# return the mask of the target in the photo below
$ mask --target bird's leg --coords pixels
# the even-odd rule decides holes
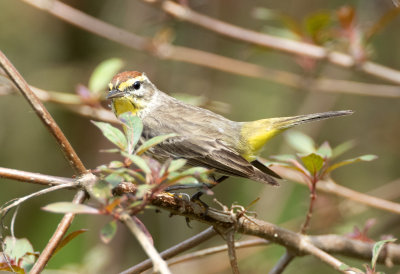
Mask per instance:
[[[209,190],[230,177],[226,175],[224,175],[222,176],[216,180],[214,178],[213,183],[209,184],[204,184]],[[199,200],[199,199],[204,193],[205,192],[200,190],[191,197],[191,200]]]

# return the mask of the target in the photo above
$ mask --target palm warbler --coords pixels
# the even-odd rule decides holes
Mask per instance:
[[[144,126],[143,135],[145,139],[164,134],[175,133],[179,136],[171,138],[156,146],[152,152],[157,158],[182,158],[187,159],[189,165],[207,167],[223,175],[243,177],[260,182],[277,185],[275,178],[281,177],[257,161],[257,156],[266,142],[275,135],[293,126],[312,121],[351,114],[351,110],[334,111],[289,117],[273,118],[247,122],[237,122],[229,120],[222,116],[205,109],[184,103],[158,90],[145,74],[135,71],[128,71],[115,75],[109,85],[108,99],[112,99],[112,108],[117,117],[126,112],[131,112],[141,118]]]

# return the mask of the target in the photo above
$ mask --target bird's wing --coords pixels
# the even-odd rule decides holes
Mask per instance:
[[[201,166],[213,169],[217,172],[227,175],[248,178],[257,181],[277,185],[276,181],[273,177],[254,166],[237,153],[225,145],[222,141],[200,136],[191,136],[189,137],[183,136],[171,138],[153,148],[153,153],[156,155],[175,158],[183,158],[187,159],[189,164],[195,166]]]

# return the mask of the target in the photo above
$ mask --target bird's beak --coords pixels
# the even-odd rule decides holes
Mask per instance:
[[[118,90],[119,89],[113,89],[115,90],[111,90],[108,94],[106,98],[109,99],[117,98],[122,97],[126,94],[125,93]]]

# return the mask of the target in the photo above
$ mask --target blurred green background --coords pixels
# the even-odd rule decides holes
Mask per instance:
[[[400,146],[400,103],[398,98],[385,98],[336,93],[311,92],[308,88],[296,89],[262,80],[235,75],[190,64],[163,60],[139,51],[135,51],[77,28],[23,2],[14,0],[1,0],[0,5],[0,47],[29,84],[43,89],[74,93],[77,84],[86,84],[93,70],[104,59],[118,57],[126,62],[125,70],[143,70],[162,91],[199,95],[229,104],[229,113],[222,113],[233,120],[241,121],[341,109],[352,109],[356,113],[349,117],[321,122],[304,126],[297,129],[313,136],[318,143],[327,140],[334,146],[348,140],[354,140],[357,146],[345,155],[349,158],[364,154],[376,154],[380,158],[373,162],[356,164],[336,171],[333,176],[338,183],[361,192],[371,191],[399,178]],[[338,68],[326,63],[319,64],[316,72],[306,72],[294,57],[220,36],[196,26],[176,20],[139,1],[117,0],[64,1],[64,2],[95,17],[139,35],[152,37],[166,28],[173,34],[174,44],[199,49],[277,69],[289,71],[308,77],[312,74],[333,78],[387,84],[382,80],[351,70]],[[60,176],[71,177],[73,173],[52,138],[20,94],[0,96],[0,166]],[[324,11],[333,13],[344,4],[354,5],[361,30],[368,28],[393,6],[392,1],[218,1],[188,1],[192,9],[236,25],[262,32],[284,33],[284,26],[273,20],[256,19],[254,14],[262,8],[283,12],[299,22],[317,12]],[[57,254],[48,265],[48,269],[68,269],[81,273],[116,273],[146,258],[138,244],[123,226],[119,226],[118,235],[108,246],[100,243],[98,233],[102,226],[110,220],[106,217],[78,216],[70,230],[88,228],[89,232],[81,235]],[[259,196],[261,200],[252,208],[260,218],[297,231],[304,218],[308,205],[308,189],[290,182],[283,181],[280,188],[273,188],[249,181],[232,178],[215,189],[215,198],[227,205],[237,202],[242,205],[248,205]],[[362,227],[368,218],[376,218],[377,222],[368,235],[377,240],[382,234],[394,234],[398,239],[400,218],[389,213],[368,208],[331,195],[319,194],[310,234],[334,233],[343,234],[350,233],[354,226]],[[93,168],[111,160],[111,156],[98,151],[111,146],[89,120],[53,104],[47,104],[48,109],[68,138],[87,168]],[[71,201],[75,191],[62,190],[27,202],[20,207],[16,223],[16,237],[28,237],[37,251],[42,250],[55,229],[61,216],[41,211],[40,207],[55,201]],[[187,227],[184,218],[177,216],[171,217],[165,212],[157,213],[151,209],[139,216],[153,235],[158,250],[163,250],[195,234],[206,227],[191,221],[192,228]],[[400,19],[396,18],[370,40],[367,47],[373,61],[400,70]],[[239,250],[239,267],[246,273],[263,273],[272,267],[285,250],[278,246]],[[226,253],[173,267],[174,273],[230,273],[229,262]],[[0,179],[0,203],[37,191],[41,186]],[[310,256],[293,261],[285,273],[329,273],[334,271]],[[294,152],[284,142],[284,136],[272,140],[263,155]],[[383,191],[383,196],[400,202],[400,183]],[[200,246],[213,246],[224,242],[219,236]],[[342,258],[350,265],[361,267],[363,262]],[[388,273],[397,271],[381,267]],[[211,199],[205,198],[213,206]]]

